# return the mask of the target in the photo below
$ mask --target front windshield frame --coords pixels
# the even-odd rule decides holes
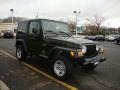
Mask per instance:
[[[67,35],[71,35],[70,28],[69,28],[69,25],[66,23],[65,22],[55,21],[54,20],[44,20],[45,19],[41,20],[41,24],[42,24],[43,35],[44,37],[47,36],[45,34],[47,31],[50,31],[53,32],[54,35],[56,33],[56,37],[57,35],[61,35],[62,36],[63,33]],[[46,28],[46,26],[45,26],[46,24],[45,23],[49,23],[49,24],[51,23],[51,25],[53,25],[53,29],[50,29],[52,27],[50,26],[50,28]],[[62,26],[64,26],[64,28]],[[49,22],[51,22],[49,23]],[[58,27],[58,26],[60,26]],[[54,25],[55,25],[55,26]],[[49,27],[49,26],[48,27]],[[61,33],[62,32],[62,33]]]

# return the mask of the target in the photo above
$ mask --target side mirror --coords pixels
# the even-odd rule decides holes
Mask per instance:
[[[32,33],[36,34],[38,31],[37,29],[33,28],[32,31]]]

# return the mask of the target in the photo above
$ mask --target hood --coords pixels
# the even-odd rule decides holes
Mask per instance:
[[[91,40],[80,38],[71,37],[64,40],[78,44],[93,44],[94,43],[95,45],[95,42]]]
[[[96,44],[96,42],[89,40],[81,38],[69,37],[56,37],[52,38],[48,38],[46,39],[47,41],[48,42],[55,45],[60,46],[72,48],[80,48],[81,45],[88,44]]]

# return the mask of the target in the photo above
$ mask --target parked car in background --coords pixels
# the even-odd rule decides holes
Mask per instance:
[[[120,35],[116,34],[112,34],[112,35],[116,40],[119,36],[120,38]]]
[[[5,30],[3,33],[3,38],[13,38],[14,36],[14,32],[11,30]]]
[[[13,36],[16,37],[16,32],[15,33],[14,31]]]
[[[4,37],[3,36],[3,31],[1,31],[0,34],[0,38]]]
[[[105,41],[105,36],[101,35],[96,35],[95,38],[97,41]]]
[[[1,31],[0,34],[0,39],[2,36],[1,35]]]
[[[72,37],[77,38],[83,38],[83,39],[87,36],[83,35],[72,35]]]
[[[1,31],[0,33],[0,39],[1,37]]]
[[[95,41],[96,39],[96,37],[94,36],[86,36],[85,39],[91,40]]]
[[[120,44],[120,36],[118,37],[114,40],[115,45],[116,44]]]
[[[115,39],[115,37],[111,35],[106,35],[105,38],[106,41],[114,41]]]
[[[14,29],[14,37],[16,37],[16,30],[18,29]]]

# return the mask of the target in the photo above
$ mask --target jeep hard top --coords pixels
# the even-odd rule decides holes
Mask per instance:
[[[31,20],[23,21],[18,24],[16,36],[16,56],[18,60],[25,60],[26,56],[29,55],[34,55],[45,58],[51,65],[51,69],[56,77],[63,80],[68,78],[71,76],[74,66],[79,65],[86,68],[90,70],[95,68],[99,63],[104,61],[105,59],[106,58],[102,56],[103,49],[101,46],[94,42],[86,39],[83,39],[72,37],[68,24],[64,22],[57,21],[45,19],[33,19],[35,20]]]

